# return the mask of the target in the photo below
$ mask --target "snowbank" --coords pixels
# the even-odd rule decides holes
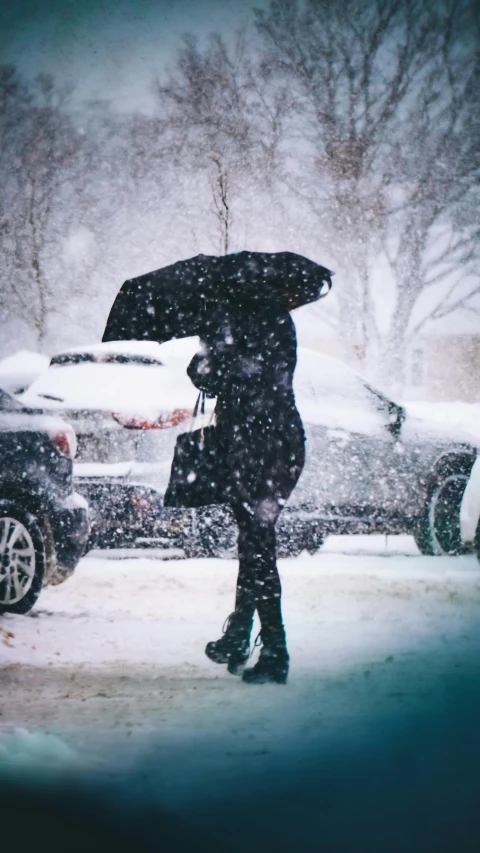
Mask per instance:
[[[76,760],[76,752],[55,735],[42,732],[30,732],[22,728],[16,728],[10,732],[0,732],[0,775],[11,772],[39,770],[46,771],[70,767]]]

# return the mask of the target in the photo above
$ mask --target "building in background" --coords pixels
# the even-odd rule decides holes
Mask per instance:
[[[480,402],[480,315],[472,312],[459,315],[451,315],[431,323],[407,351],[405,397],[411,400],[420,400],[444,402],[453,401]]]

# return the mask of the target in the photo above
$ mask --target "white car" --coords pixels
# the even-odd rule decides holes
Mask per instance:
[[[475,551],[480,561],[480,456],[473,466],[464,494],[461,509],[460,519],[461,535],[462,541],[466,548]]]
[[[77,437],[77,451],[74,468],[75,486],[90,504],[91,545],[131,544],[138,539],[150,540],[162,536],[160,517],[163,507],[163,490],[158,488],[168,475],[170,464],[163,451],[165,442],[160,433],[172,431],[168,427],[190,418],[198,394],[185,372],[185,366],[198,349],[198,338],[164,343],[130,341],[96,344],[63,351],[53,356],[46,370],[18,398],[25,405],[59,413],[73,426]]]

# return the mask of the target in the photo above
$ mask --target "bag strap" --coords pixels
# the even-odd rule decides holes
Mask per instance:
[[[205,415],[205,409],[206,393],[200,390],[193,412],[192,417],[190,421],[188,432],[192,432],[194,423],[199,413],[199,409],[201,416]],[[211,423],[213,415],[209,422]]]
[[[193,419],[195,419],[198,415],[200,404],[204,392],[200,391],[200,392],[197,398],[195,406],[193,412]],[[202,414],[204,411],[205,404],[203,399],[203,409]]]

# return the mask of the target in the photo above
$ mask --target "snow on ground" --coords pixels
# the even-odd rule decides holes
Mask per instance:
[[[52,734],[40,732],[30,732],[22,728],[15,727],[11,733],[3,733],[0,737],[0,772],[15,769],[28,769],[37,768],[42,770],[55,768],[62,768],[72,766],[76,763],[76,754],[61,740]]]
[[[27,772],[48,771],[60,791],[74,769],[79,784],[93,785],[91,796],[98,801],[97,787],[123,810],[153,804],[198,830],[224,837],[220,849],[248,849],[254,853],[318,850],[318,831],[326,841],[322,849],[382,851],[479,849],[464,844],[478,810],[474,802],[478,766],[477,721],[480,704],[480,566],[475,557],[423,557],[409,537],[330,537],[318,555],[280,561],[291,666],[288,685],[248,686],[203,656],[205,642],[219,636],[223,620],[232,608],[236,561],[181,559],[177,552],[143,551],[91,552],[64,585],[46,589],[29,617],[0,616],[0,783]]]
[[[209,661],[202,652],[207,641],[219,637],[224,619],[232,608],[236,569],[235,561],[162,559],[161,552],[94,552],[83,559],[74,576],[62,586],[45,589],[29,617],[2,616],[0,627],[11,636],[0,645],[0,727],[4,738],[17,727],[54,734],[98,764],[101,758],[87,747],[101,732],[105,749],[110,742],[126,744],[133,734],[138,738],[154,734],[181,740],[193,731],[209,737],[220,731],[239,747],[261,731],[267,740],[289,725],[289,737],[308,737],[309,728],[323,716],[322,725],[340,725],[376,697],[376,709],[415,703],[446,664],[454,666],[480,649],[480,567],[474,557],[421,557],[410,537],[331,537],[318,555],[280,561],[292,672],[287,687],[250,687]]]
[[[4,616],[2,622],[15,635],[8,648],[2,648],[3,663],[36,666],[158,666],[166,673],[232,679],[203,655],[204,643],[220,634],[223,621],[231,609],[237,567],[235,561],[207,560],[159,560],[161,552],[116,552],[113,561],[107,552],[94,552],[85,558],[72,579],[62,586],[44,590],[34,611],[26,618]],[[455,632],[460,622],[472,618],[480,604],[480,571],[475,558],[421,558],[410,537],[332,537],[318,556],[280,561],[284,590],[284,607],[292,657],[292,676],[321,667],[333,668],[391,651],[410,650],[420,643],[436,642],[439,622],[444,632]]]

